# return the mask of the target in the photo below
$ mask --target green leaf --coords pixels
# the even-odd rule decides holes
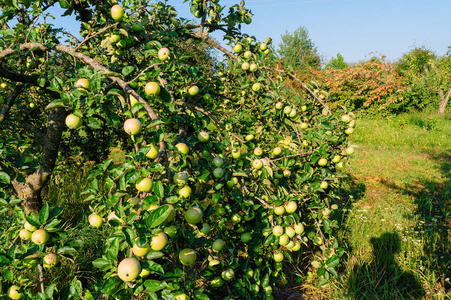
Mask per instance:
[[[7,184],[10,184],[10,176],[6,173],[2,171],[0,171],[0,182],[3,182]]]
[[[154,192],[156,196],[160,198],[164,198],[164,189],[163,185],[161,181],[157,181],[156,183],[155,181],[154,188]]]
[[[340,260],[339,259],[337,256],[333,256],[327,260],[326,263],[327,267],[329,267],[333,268],[337,266],[338,266]]]
[[[162,275],[164,274],[164,270],[162,266],[155,262],[151,260],[148,261],[149,266],[146,268],[151,272],[153,272]]]
[[[210,298],[205,294],[200,292],[196,292],[195,295],[195,299],[204,300],[210,300]]]
[[[170,205],[165,205],[161,206],[152,212],[148,218],[147,217],[146,223],[149,228],[154,228],[156,227],[165,221],[169,214],[171,210],[172,209],[168,206]]]
[[[135,239],[135,234],[134,230],[130,227],[128,226],[126,226],[122,228],[122,231],[128,244],[131,246],[133,246]]]
[[[145,288],[146,286],[146,292],[155,292],[163,289],[167,287],[167,283],[163,281],[153,280],[146,280],[144,283]]]
[[[54,298],[53,295],[56,288],[56,284],[52,284],[48,286],[45,290],[45,294],[48,299],[52,299]]]
[[[48,110],[59,107],[68,107],[68,101],[63,99],[58,99],[49,103],[45,108],[45,110]]]
[[[45,224],[48,219],[49,215],[49,206],[47,202],[41,209],[40,212],[39,216],[39,220],[41,224]]]
[[[125,283],[118,277],[110,277],[105,283],[101,290],[101,293],[112,295],[116,294],[117,292],[121,290],[125,287]]]
[[[39,217],[33,213],[30,214],[26,216],[26,220],[32,225],[36,227],[39,227],[41,224],[39,220]]]
[[[106,271],[110,269],[112,265],[110,261],[105,258],[99,258],[95,260],[92,263],[94,267],[98,268],[103,271]]]
[[[134,67],[135,66],[127,66],[122,69],[122,74],[125,76],[129,75],[132,71],[133,73]]]
[[[159,251],[151,250],[151,252],[150,250],[146,256],[146,259],[150,260],[155,259],[156,259],[160,258],[164,256],[164,253],[163,253]]]
[[[109,244],[106,249],[105,254],[107,258],[112,260],[116,260],[118,255],[120,238],[116,237],[112,237],[114,238],[108,239]]]
[[[77,252],[77,250],[75,248],[71,247],[63,247],[58,249],[58,254],[76,254]]]
[[[63,209],[58,207],[57,207],[55,208],[54,208],[50,211],[49,216],[50,219],[55,217],[62,213]]]
[[[13,270],[9,269],[3,272],[3,278],[7,280],[8,281],[13,281],[14,277],[14,275]]]

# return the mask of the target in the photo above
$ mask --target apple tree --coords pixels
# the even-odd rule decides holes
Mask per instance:
[[[0,30],[0,95],[2,102],[0,117],[0,195],[1,213],[10,224],[0,237],[1,294],[11,298],[64,299],[74,298],[157,299],[270,299],[278,284],[286,284],[283,263],[308,262],[306,268],[315,272],[319,284],[326,284],[336,273],[343,251],[335,235],[338,197],[337,193],[346,159],[355,149],[347,143],[355,125],[354,115],[343,109],[333,112],[311,90],[292,74],[281,69],[269,38],[263,43],[241,32],[242,24],[249,24],[253,17],[243,2],[226,7],[217,0],[186,0],[195,21],[182,18],[170,3],[138,0],[121,1],[1,1]],[[66,284],[51,280],[63,262],[73,261],[80,253],[80,238],[70,238],[64,229],[67,222],[61,209],[42,197],[42,191],[56,170],[67,171],[79,167],[85,160],[94,163],[89,175],[90,187],[82,192],[80,201],[90,204],[85,219],[96,230],[104,230],[108,237],[102,242],[103,254],[92,261],[92,266],[103,274],[95,279],[95,288],[88,289],[77,275]],[[65,15],[73,15],[80,23],[81,41],[63,29],[54,27],[49,9],[57,5]],[[287,78],[297,81],[303,89],[293,96],[283,85]],[[112,146],[121,150],[120,159],[112,159],[109,155]],[[212,32],[222,32],[223,45],[211,37]]]

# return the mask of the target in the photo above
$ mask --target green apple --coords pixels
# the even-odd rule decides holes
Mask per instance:
[[[224,247],[225,246],[225,242],[221,239],[217,239],[213,242],[212,247],[212,249],[216,252],[217,252],[221,251]]]
[[[191,188],[189,186],[185,186],[178,191],[179,196],[186,199],[189,198],[192,192]]]
[[[250,63],[249,70],[249,71],[253,72],[257,71],[258,67],[257,64],[253,63],[251,65]]]
[[[298,207],[296,202],[294,201],[290,201],[286,204],[285,205],[285,209],[287,212],[288,213],[294,213],[297,209]]]
[[[252,141],[250,140],[254,139],[254,135],[252,134],[248,134],[247,136],[246,134],[245,140],[248,141]]]
[[[217,156],[213,159],[213,163],[217,168],[218,166],[218,168],[223,166],[224,162],[223,158],[222,158],[218,156]]]
[[[240,148],[236,148],[232,149],[232,157],[235,159],[239,159],[241,155],[241,151]]]
[[[259,156],[261,156],[263,154],[263,150],[259,147],[254,148],[254,152],[253,150],[254,155]]]
[[[159,151],[157,147],[156,146],[152,144],[150,150],[146,153],[146,157],[150,158],[151,159],[155,159],[158,155]]]
[[[252,165],[254,169],[258,170],[262,168],[263,167],[263,163],[262,160],[258,159],[254,159],[256,160],[253,160]]]
[[[347,155],[352,155],[355,151],[354,147],[350,146],[352,147],[348,147],[345,151]]]
[[[77,89],[80,89],[89,90],[90,86],[90,83],[89,79],[83,78],[81,78],[77,80],[74,85]]]
[[[282,262],[284,258],[284,257],[283,253],[279,252],[275,252],[273,255],[273,258],[275,262]]]
[[[50,253],[46,255],[45,255],[43,259],[44,265],[47,265],[47,268],[50,268],[55,266],[59,261],[59,256],[55,255],[57,254]]]
[[[30,108],[34,108],[35,107],[35,103],[33,102],[32,101],[29,105]]]
[[[307,106],[306,105],[302,105],[304,106],[301,106],[301,111],[304,112],[307,110]]]
[[[277,102],[275,106],[275,108],[279,110],[282,109],[283,105],[283,103],[281,102]]]
[[[291,227],[286,227],[285,229],[285,233],[288,237],[293,238],[296,234],[295,230]]]
[[[70,114],[66,117],[65,122],[65,124],[71,129],[77,129],[81,126],[83,122],[82,119],[72,114]]]
[[[287,178],[289,178],[291,175],[291,171],[289,169],[285,169],[283,172],[283,176]]]
[[[42,229],[38,229],[32,233],[31,239],[33,243],[37,244],[35,245],[40,245],[44,244],[50,239],[50,235],[49,234],[46,230]]]
[[[88,220],[91,226],[98,228],[102,226],[103,225],[103,221],[102,217],[95,213],[93,213],[89,216]]]
[[[197,254],[196,253],[193,249],[188,248],[184,248],[186,249],[181,250],[179,254],[179,258],[182,264],[188,266],[190,266],[194,264],[197,258]]]
[[[353,133],[354,132],[354,128],[352,127],[350,127],[346,129],[345,132],[348,136],[349,135]]]
[[[132,28],[135,32],[140,32],[144,30],[144,28],[142,24],[143,23],[139,23],[139,22],[137,23],[133,23]]]
[[[285,246],[289,243],[290,239],[288,235],[286,234],[282,234],[279,238],[279,244],[283,246]]]
[[[156,82],[147,82],[145,86],[145,91],[146,95],[151,96],[157,96],[160,92],[161,89],[158,83]]]
[[[242,46],[241,44],[237,44],[233,47],[233,51],[238,54],[243,50]]]
[[[196,96],[198,94],[200,90],[198,86],[194,85],[195,86],[191,86],[188,90],[188,93],[192,96]]]
[[[249,70],[250,66],[251,65],[247,62],[243,62],[241,66],[242,70],[245,71]]]
[[[300,128],[303,129],[307,129],[308,127],[308,123],[304,122],[303,121],[300,125]]]
[[[291,249],[291,251],[295,252],[300,250],[301,246],[300,242],[298,241],[297,240],[294,244],[294,245]]]
[[[248,50],[249,51],[245,51],[244,53],[244,57],[247,59],[248,59],[252,56],[252,52]]]
[[[37,227],[36,227],[32,225],[27,221],[25,221],[24,226],[25,229],[31,232],[35,232],[33,231],[37,230]]]
[[[283,215],[285,213],[285,209],[284,206],[278,206],[274,208],[274,213],[277,215]]]
[[[109,38],[109,41],[113,44],[114,44],[120,41],[121,38],[120,35],[116,34],[112,34]]]
[[[327,181],[322,181],[320,184],[320,188],[323,189],[327,189],[328,188],[328,184]]]
[[[129,118],[131,119],[127,119],[124,123],[124,126],[123,126],[126,133],[127,133],[130,135],[135,135],[139,133],[140,133],[142,126],[141,122],[138,119],[134,118]]]
[[[119,263],[117,271],[119,278],[125,282],[128,282],[133,280],[137,278],[141,272],[141,266],[139,261],[135,258],[125,258]]]
[[[15,300],[17,299],[21,299],[23,295],[23,294],[19,292],[20,288],[18,286],[14,285],[13,285],[8,289],[7,293],[8,297]]]
[[[224,169],[222,168],[216,168],[213,170],[213,174],[215,178],[222,178],[224,174]]]
[[[248,243],[250,242],[252,238],[252,234],[248,232],[244,232],[246,233],[242,233],[241,236],[241,241],[244,243]]]
[[[149,192],[151,191],[153,186],[153,182],[151,178],[145,177],[146,178],[141,178],[137,180],[135,186],[138,191],[145,192]]]
[[[6,82],[2,82],[1,84],[0,82],[0,86],[3,90],[4,89],[7,87],[7,83]]]
[[[209,134],[207,132],[203,131],[199,132],[198,136],[198,140],[203,143],[205,143],[209,141]]]
[[[159,251],[161,250],[167,245],[168,241],[168,236],[162,231],[155,235],[151,238],[151,243],[150,245],[152,250]]]
[[[30,240],[32,235],[32,232],[31,232],[26,229],[22,229],[19,233],[19,237],[23,240]]]
[[[258,81],[256,84],[255,82],[252,86],[252,90],[256,92],[257,92],[261,89],[261,85]]]
[[[194,206],[190,208],[185,212],[185,219],[188,223],[192,224],[196,224],[200,222],[203,216],[203,212],[202,211],[199,207],[195,206]]]
[[[282,151],[281,147],[278,146],[273,149],[273,154],[276,156],[280,155]]]
[[[320,166],[324,166],[327,165],[327,159],[323,158],[320,158],[318,161],[318,165]]]
[[[118,4],[117,4],[111,7],[111,15],[113,19],[117,22],[118,22],[122,20],[125,13],[122,7]]]
[[[140,257],[144,257],[150,250],[150,248],[148,244],[147,243],[142,247],[135,243],[132,248],[132,251],[135,256]]]
[[[289,115],[291,111],[292,110],[290,106],[285,106],[283,110],[283,111],[285,115]]]
[[[189,153],[189,149],[187,145],[183,143],[179,143],[175,146],[177,150],[177,151],[182,154],[187,155]]]
[[[337,163],[341,160],[341,157],[339,155],[335,155],[332,160],[332,162]]]
[[[223,286],[224,282],[224,280],[220,277],[216,277],[212,280],[211,280],[210,284],[215,288],[219,288],[219,287]]]
[[[346,114],[341,116],[341,120],[342,122],[349,123],[351,121],[351,117],[348,115]]]
[[[180,293],[182,294],[178,294],[174,296],[175,298],[175,300],[187,300],[189,299],[187,295],[184,293]]]
[[[181,185],[186,184],[189,178],[188,174],[185,172],[179,172],[174,175],[173,179],[176,184]]]
[[[283,234],[284,230],[282,226],[278,225],[274,226],[272,231],[274,235],[279,237],[280,236]]]
[[[211,226],[207,223],[203,223],[202,226],[201,233],[205,235],[209,233],[211,229]]]
[[[226,281],[228,281],[234,278],[235,274],[234,270],[230,268],[226,270],[221,273],[221,277]]]
[[[267,48],[267,44],[265,43],[261,43],[259,48],[260,48],[261,51],[265,51]]]

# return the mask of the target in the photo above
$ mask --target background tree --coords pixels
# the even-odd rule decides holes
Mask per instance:
[[[290,66],[297,70],[302,70],[306,71],[310,67],[316,68],[316,69],[320,68],[321,60],[313,41],[310,39],[307,28],[303,26],[301,26],[292,33],[288,33],[288,31],[283,35],[281,37],[282,41],[279,45],[279,49],[278,52],[281,57],[283,62],[285,66]]]
[[[332,57],[330,61],[328,63],[325,68],[328,69],[344,69],[350,66],[349,65],[349,64],[344,61],[344,58],[339,52],[336,57]]]

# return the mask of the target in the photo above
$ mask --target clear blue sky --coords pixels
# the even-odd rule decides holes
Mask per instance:
[[[371,57],[373,52],[378,52],[386,56],[389,61],[394,61],[414,47],[425,46],[439,55],[444,55],[451,44],[451,0],[306,0],[302,1],[290,0],[248,0],[245,5],[254,13],[252,24],[242,26],[243,31],[263,41],[268,36],[272,37],[276,50],[281,40],[281,35],[287,32],[291,33],[300,26],[305,26],[309,32],[309,36],[317,47],[319,52],[327,61],[338,53],[342,54],[347,62],[356,62]],[[191,19],[195,18],[189,12],[188,3],[182,4],[183,0],[169,0],[168,3],[175,6],[181,16]],[[56,19],[55,24],[67,28],[71,22]],[[227,0],[220,3],[229,6],[240,1]]]

